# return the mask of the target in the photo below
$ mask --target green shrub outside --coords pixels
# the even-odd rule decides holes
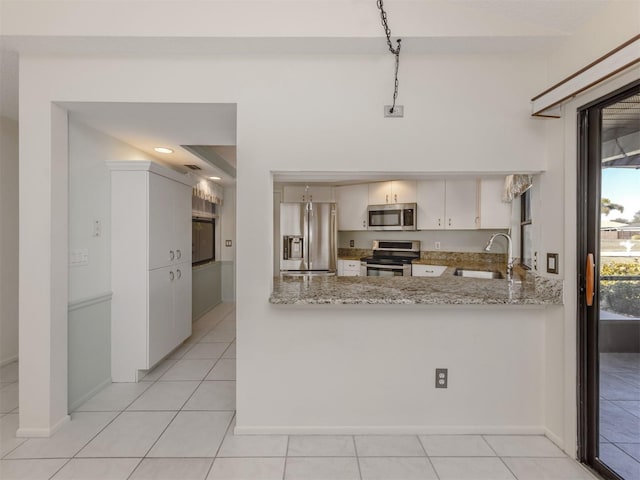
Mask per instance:
[[[602,307],[617,313],[640,317],[640,280],[623,280],[619,281],[603,280],[600,283],[600,299]],[[600,276],[640,276],[640,263],[636,259],[633,263],[612,262],[601,265]]]

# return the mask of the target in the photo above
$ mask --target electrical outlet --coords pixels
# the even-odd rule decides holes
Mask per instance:
[[[354,240],[350,240],[349,243],[350,247],[354,247],[355,245],[355,244]]]
[[[435,383],[435,388],[447,388],[448,386],[448,369],[444,368],[436,368]]]
[[[533,269],[537,271],[538,269],[538,252],[536,251],[533,256]]]
[[[404,106],[402,105],[396,105],[392,113],[391,111],[392,105],[385,105],[384,108],[384,116],[386,117],[397,118],[402,118],[404,115]]]
[[[232,245],[232,240],[225,240],[225,246],[227,247],[231,247]]]
[[[440,250],[441,248],[441,242],[437,241],[435,243],[435,248],[436,250]]]

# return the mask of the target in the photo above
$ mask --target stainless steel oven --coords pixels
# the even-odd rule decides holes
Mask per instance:
[[[412,261],[420,257],[420,241],[389,241],[377,240],[373,242],[373,255],[369,257],[365,257],[361,258],[361,276],[378,276],[382,277],[403,276],[411,276],[412,272],[411,265]]]
[[[406,264],[394,263],[385,263],[378,261],[375,263],[373,262],[361,262],[361,276],[375,276],[382,277],[405,276],[411,276],[411,263]]]

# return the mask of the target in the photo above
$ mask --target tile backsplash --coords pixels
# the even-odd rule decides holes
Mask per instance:
[[[421,231],[338,231],[338,248],[350,248],[350,240],[353,240],[355,249],[372,249],[373,240],[419,240],[421,244],[421,250],[427,252],[475,252],[480,253],[484,252],[484,248],[493,233],[500,232],[507,233],[507,230],[465,230],[453,231],[447,230],[431,231],[425,230]],[[497,238],[491,253],[506,253],[506,241]],[[436,243],[441,247],[436,250]],[[516,249],[514,244],[514,254]]]

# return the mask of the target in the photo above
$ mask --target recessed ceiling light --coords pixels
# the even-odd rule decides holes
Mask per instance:
[[[172,149],[164,147],[155,147],[154,150],[159,153],[169,154],[175,152]]]
[[[217,176],[210,176],[209,179],[214,180],[221,180],[221,177]]]

